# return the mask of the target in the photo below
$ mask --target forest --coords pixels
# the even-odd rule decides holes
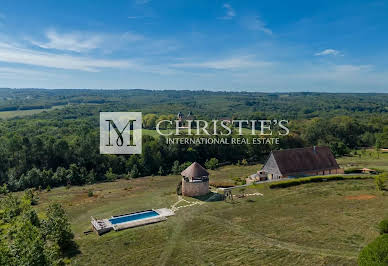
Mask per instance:
[[[388,146],[388,94],[337,94],[315,93],[276,93],[272,94],[247,92],[172,91],[128,90],[86,90],[0,89],[0,111],[30,110],[42,108],[46,109],[56,106],[63,106],[59,109],[52,109],[36,114],[0,120],[0,184],[6,186],[9,191],[16,191],[31,188],[45,188],[88,184],[103,181],[112,181],[118,178],[134,178],[151,175],[166,175],[179,172],[190,162],[196,161],[203,164],[216,160],[221,164],[247,162],[262,162],[271,150],[318,145],[328,145],[336,156],[361,153],[366,148],[373,147],[378,150]],[[178,112],[193,114],[197,119],[210,120],[225,117],[236,119],[285,119],[289,121],[290,135],[280,137],[280,145],[189,145],[167,144],[164,137],[143,133],[143,151],[141,155],[100,155],[99,150],[99,115],[100,111],[139,111],[143,113],[143,127],[151,133],[155,128],[156,122],[167,118],[175,119]]]

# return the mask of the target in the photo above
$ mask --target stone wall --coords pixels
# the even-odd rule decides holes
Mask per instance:
[[[182,180],[182,195],[185,196],[189,196],[191,197],[196,196],[200,196],[205,195],[209,193],[209,181],[201,182],[188,182],[183,179]]]

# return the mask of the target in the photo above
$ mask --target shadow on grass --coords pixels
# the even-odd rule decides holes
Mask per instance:
[[[63,251],[64,256],[68,258],[71,258],[82,253],[81,252],[79,249],[79,247],[77,243],[73,241],[69,244],[69,247],[65,248],[67,249]]]
[[[201,201],[211,202],[224,201],[224,196],[222,194],[211,192],[208,193],[208,194],[201,196],[192,197],[194,198]]]

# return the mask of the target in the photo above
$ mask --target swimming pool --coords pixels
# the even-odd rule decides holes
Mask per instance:
[[[137,213],[127,215],[116,217],[109,219],[109,220],[113,225],[138,220],[154,217],[159,216],[159,215],[160,214],[153,210],[149,210],[151,211],[148,211]]]

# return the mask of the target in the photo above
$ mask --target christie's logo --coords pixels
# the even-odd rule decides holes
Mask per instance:
[[[226,119],[206,121],[207,120],[183,119],[183,116],[178,115],[178,120],[161,120],[156,123],[154,129],[160,136],[164,136],[167,144],[191,144],[195,145],[202,144],[251,144],[255,145],[272,144],[279,144],[280,137],[289,135],[288,120],[240,120]],[[141,154],[142,150],[142,112],[100,112],[100,154]]]
[[[100,112],[100,154],[141,154],[142,148],[142,112]]]

